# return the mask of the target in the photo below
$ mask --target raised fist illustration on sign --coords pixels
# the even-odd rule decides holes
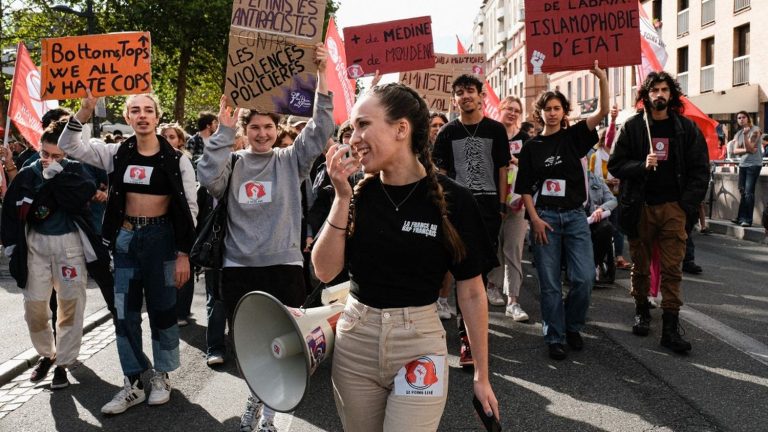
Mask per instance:
[[[546,57],[543,53],[536,50],[534,50],[530,61],[533,66],[533,74],[542,74],[542,66],[544,61]]]

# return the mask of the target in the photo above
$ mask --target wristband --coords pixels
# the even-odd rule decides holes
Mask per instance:
[[[338,229],[336,230],[346,231],[347,229],[347,227],[342,228],[334,225],[330,221],[326,219],[326,224],[333,228]]]

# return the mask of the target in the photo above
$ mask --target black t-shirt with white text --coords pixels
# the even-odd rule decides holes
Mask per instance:
[[[521,195],[525,194],[534,195],[538,192],[536,205],[568,209],[580,207],[586,199],[585,174],[581,160],[598,140],[597,132],[588,128],[586,121],[582,120],[574,125],[547,136],[539,135],[527,141],[519,155],[519,169],[515,186],[515,192]]]
[[[498,169],[506,167],[510,160],[509,145],[506,130],[502,124],[484,116],[479,123],[472,125],[463,125],[458,118],[448,123],[441,128],[436,138],[433,158],[437,166],[445,171],[448,176],[469,189],[476,195],[498,195]]]
[[[352,283],[351,294],[365,305],[378,308],[392,308],[428,305],[436,301],[446,272],[451,271],[457,281],[470,279],[498,265],[487,235],[476,203],[470,192],[445,176],[439,174],[438,178],[444,189],[449,211],[449,219],[456,229],[466,248],[466,257],[461,262],[454,264],[450,252],[445,246],[440,213],[430,196],[431,192],[426,178],[404,186],[383,185],[377,177],[366,184],[355,202],[355,227],[353,235],[346,242],[346,256]],[[397,212],[391,201],[401,206]]]
[[[663,120],[654,120],[650,127],[652,142],[657,158],[658,164],[655,170],[651,170],[647,171],[647,175],[645,189],[645,202],[650,205],[656,205],[671,202],[676,202],[680,200],[680,195],[676,179],[674,167],[674,153],[670,150],[675,144],[674,139],[675,135],[674,126],[674,119],[668,118]]]

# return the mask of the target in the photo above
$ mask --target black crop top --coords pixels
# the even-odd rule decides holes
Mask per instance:
[[[160,168],[161,162],[161,153],[159,152],[151,156],[145,156],[136,152],[129,157],[127,167],[123,176],[124,191],[129,192],[153,195],[172,195],[172,189],[170,181],[164,171]]]

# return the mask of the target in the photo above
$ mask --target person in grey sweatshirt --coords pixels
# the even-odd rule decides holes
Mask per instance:
[[[303,304],[306,294],[302,268],[303,262],[301,247],[301,200],[300,185],[308,176],[312,163],[323,150],[334,129],[332,96],[328,91],[325,76],[327,51],[322,44],[317,44],[315,54],[318,76],[318,83],[313,116],[292,145],[286,148],[271,148],[276,140],[280,115],[247,109],[239,109],[233,114],[226,96],[221,97],[218,129],[211,137],[197,166],[199,182],[216,200],[223,197],[231,173],[231,182],[228,194],[226,236],[224,242],[224,261],[222,273],[222,295],[231,324],[235,307],[240,299],[249,292],[258,290],[271,294],[287,306],[298,307]],[[270,430],[274,413],[255,396],[251,394],[241,421],[240,430],[246,432],[254,430]],[[231,152],[238,120],[248,139],[248,148],[237,152],[234,165]]]

